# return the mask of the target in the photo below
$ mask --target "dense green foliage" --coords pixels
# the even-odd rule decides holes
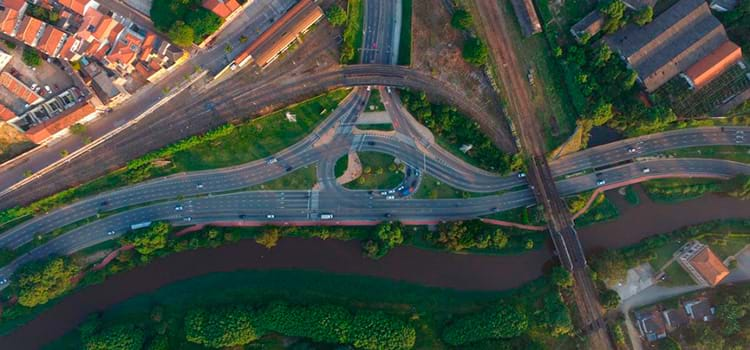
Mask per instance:
[[[165,248],[167,244],[168,235],[171,227],[166,223],[163,222],[159,222],[152,225],[151,227],[137,230],[127,234],[123,239],[124,244],[132,244],[137,252],[143,255],[151,255],[156,251]]]
[[[653,7],[649,6],[646,6],[635,14],[632,18],[634,23],[640,26],[643,26],[649,23],[653,20],[654,10],[653,12]]]
[[[602,306],[606,309],[611,310],[615,310],[619,306],[620,300],[619,294],[613,290],[608,289],[600,292],[600,301]]]
[[[39,67],[42,62],[40,55],[37,51],[29,47],[24,47],[22,58],[23,63],[30,67]]]
[[[411,64],[412,38],[412,24],[413,0],[401,0],[402,8],[402,13],[400,33],[397,62],[398,65],[405,65],[407,66]]]
[[[242,345],[247,344],[258,339],[260,335],[253,325],[252,315],[245,308],[236,306],[207,309],[194,309],[189,311],[185,318],[185,336],[188,341],[213,348],[218,348]]]
[[[403,225],[397,222],[388,222],[377,226],[375,233],[375,238],[362,242],[363,253],[370,258],[377,259],[387,254],[390,249],[404,242]]]
[[[62,295],[73,287],[73,280],[79,270],[77,266],[67,257],[52,258],[52,259],[33,261],[20,267],[15,274],[15,280],[13,286],[17,292],[19,304],[26,307],[33,307],[39,305],[45,304],[52,299]]]
[[[184,47],[188,47],[193,43],[199,43],[208,36],[217,30],[223,22],[222,18],[210,11],[202,7],[200,0],[154,0],[150,12],[150,16],[156,28],[161,31],[167,33],[167,36],[176,44]]]
[[[728,12],[719,12],[715,14],[724,25],[731,40],[736,43],[742,48],[743,52],[750,52],[750,21],[747,20],[750,18],[750,2],[746,1],[739,1],[737,8]]]
[[[462,57],[468,62],[475,65],[480,66],[486,63],[489,56],[489,52],[487,46],[482,40],[477,37],[470,37],[465,40],[462,51]]]
[[[463,345],[481,340],[495,338],[510,338],[519,336],[527,330],[529,321],[526,315],[522,312],[511,306],[504,305],[459,319],[444,330],[443,339],[449,344],[456,346]]]
[[[326,10],[326,16],[329,22],[334,26],[342,26],[346,23],[347,19],[347,15],[345,10],[341,7],[337,5],[333,5]]]
[[[730,196],[743,200],[750,199],[750,176],[744,175],[739,175],[727,181],[723,181],[711,179],[659,179],[646,182],[641,185],[652,200],[663,202],[677,202],[700,197],[705,194],[710,193],[725,193]]]
[[[437,245],[443,246],[447,249],[453,251],[460,251],[473,248],[484,249],[488,248],[497,249],[502,249],[507,246],[509,239],[508,235],[499,228],[491,226],[484,225],[479,221],[476,220],[472,221],[457,221],[438,224],[438,230],[427,235],[427,240]]]
[[[626,4],[620,0],[607,0],[609,1],[604,1],[599,4],[599,11],[605,16],[605,23],[603,29],[604,33],[612,33],[623,27],[627,23],[627,19],[625,16]]]
[[[26,14],[36,18],[53,25],[59,20],[60,15],[58,11],[53,9],[48,9],[41,6],[29,3],[26,12]]]
[[[340,58],[340,62],[344,64],[352,64],[359,63],[359,49],[361,48],[363,38],[362,29],[364,18],[364,2],[361,0],[348,0],[347,11],[348,17],[343,35]]]
[[[453,13],[451,20],[451,25],[455,28],[461,30],[468,30],[473,27],[474,23],[473,24],[473,19],[470,13],[466,10],[462,8],[456,8]]]
[[[82,342],[86,350],[141,350],[145,340],[145,334],[143,330],[133,325],[116,325],[92,334],[82,334]]]
[[[469,118],[452,107],[443,104],[431,103],[426,94],[402,89],[400,93],[403,104],[415,118],[432,132],[440,143],[454,154],[467,160],[474,165],[486,170],[497,172],[504,174],[511,171],[520,170],[523,166],[523,160],[519,154],[514,156],[502,153],[480,129],[477,123],[473,122]],[[459,150],[462,145],[472,145],[471,149],[465,154]]]

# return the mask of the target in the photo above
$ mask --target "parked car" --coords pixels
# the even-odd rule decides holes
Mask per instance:
[[[324,213],[320,214],[320,219],[324,220],[328,220],[333,219],[334,215],[330,213]]]

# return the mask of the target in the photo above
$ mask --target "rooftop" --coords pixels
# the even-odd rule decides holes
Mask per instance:
[[[50,56],[55,56],[58,50],[61,41],[65,35],[65,33],[58,29],[52,26],[47,26],[37,46],[39,50]]]
[[[235,0],[203,0],[202,5],[205,8],[211,11],[220,17],[225,18],[240,7],[239,3]]]
[[[72,10],[80,15],[84,14],[86,4],[90,1],[86,0],[58,0],[59,3],[63,6]]]
[[[21,23],[21,24],[16,35],[17,38],[26,44],[30,46],[34,46],[38,36],[40,30],[45,23],[40,20],[30,16],[25,16]]]
[[[7,72],[2,72],[0,75],[0,84],[26,103],[28,104],[32,104],[36,102],[42,98],[28,87],[16,78]]]
[[[712,251],[708,246],[706,246],[688,261],[708,283],[712,286],[716,285],[729,274],[729,270],[727,268],[722,262]]]
[[[742,51],[739,46],[730,41],[726,41],[722,45],[686,70],[685,73],[692,83],[695,89],[699,89],[728,69],[732,65],[742,59]]]
[[[68,109],[61,115],[55,118],[32,127],[26,131],[26,136],[33,142],[39,144],[51,136],[56,134],[61,131],[76,123],[82,119],[96,112],[96,108],[88,102],[84,102],[78,106]]]

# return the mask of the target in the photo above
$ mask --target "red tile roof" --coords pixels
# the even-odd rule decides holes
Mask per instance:
[[[23,6],[25,5],[26,1],[24,0],[6,0],[2,2],[4,7],[12,9],[16,11],[20,11]]]
[[[64,44],[59,54],[61,56],[69,60],[73,58],[74,54],[71,50],[72,47],[77,39],[75,38],[68,38]]]
[[[722,262],[712,251],[707,245],[701,251],[689,260],[689,262],[708,283],[712,286],[716,285],[729,274],[729,270],[727,268]]]
[[[16,37],[27,45],[32,46],[37,35],[41,28],[44,23],[42,21],[30,16],[25,16],[17,33],[16,32]]]
[[[78,106],[67,110],[62,115],[50,120],[34,126],[26,131],[26,136],[34,143],[39,144],[49,137],[61,131],[78,122],[82,119],[96,112],[96,109],[90,103],[86,102]]]
[[[693,83],[696,89],[699,89],[725,71],[732,65],[738,62],[742,57],[742,49],[731,41],[727,41],[711,53],[691,66],[686,70],[686,74]]]
[[[43,52],[50,56],[54,56],[56,50],[65,34],[60,30],[52,26],[48,25],[37,46],[38,49]]]
[[[10,36],[14,30],[18,17],[19,12],[13,9],[6,7],[4,14],[3,19],[0,30],[4,33]]]
[[[263,67],[270,63],[285,49],[296,40],[297,35],[303,32],[322,18],[324,14],[320,7],[315,6],[311,11],[300,18],[294,23],[292,27],[287,30],[281,37],[274,41],[273,46],[266,48],[258,53],[254,54],[256,64],[261,67]]]
[[[2,72],[0,75],[0,85],[6,88],[12,93],[29,104],[33,103],[40,99],[41,97],[24,84],[7,72]]]
[[[310,0],[301,0],[289,10],[273,24],[267,29],[254,41],[234,59],[234,64],[240,65],[260,46],[266,43],[267,40],[274,35],[278,34],[278,31],[290,21],[295,16],[308,6],[312,4]]]
[[[5,106],[0,104],[0,119],[7,121],[16,117],[16,114]]]
[[[88,3],[88,0],[58,0],[59,3],[64,6],[68,8],[81,15],[85,14],[83,13],[85,5]]]
[[[225,18],[240,7],[239,3],[235,0],[205,0],[201,3],[203,7],[213,12],[220,17]]]

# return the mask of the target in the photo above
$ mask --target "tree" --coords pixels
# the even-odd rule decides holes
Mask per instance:
[[[462,52],[463,58],[468,62],[475,65],[480,66],[486,63],[488,56],[488,50],[485,44],[478,38],[474,37],[465,40],[464,45]]]
[[[38,52],[35,50],[29,47],[24,47],[23,53],[22,56],[22,61],[28,66],[33,67],[37,67],[41,65],[41,57],[40,57]]]
[[[269,249],[277,245],[278,241],[281,236],[281,229],[273,227],[275,228],[269,228],[264,230],[262,234],[255,239],[257,243]]]
[[[145,334],[143,330],[133,325],[118,325],[106,329],[100,332],[83,338],[82,341],[86,350],[140,350],[143,346],[145,339]]]
[[[591,118],[594,126],[600,126],[606,124],[610,120],[611,120],[614,115],[613,106],[611,103],[600,103],[595,109]]]
[[[469,12],[462,8],[457,8],[454,12],[451,19],[451,25],[455,28],[462,30],[468,30],[473,27],[473,18]]]
[[[620,297],[618,293],[613,290],[608,289],[600,293],[600,297],[601,301],[603,307],[607,309],[612,310],[617,308],[620,302]]]
[[[603,44],[599,45],[595,52],[594,65],[597,67],[604,67],[609,60],[613,57],[613,53],[610,47],[605,43],[601,43]]]
[[[167,238],[170,228],[168,224],[163,222],[159,222],[146,229],[140,229],[126,235],[122,240],[127,244],[132,244],[137,252],[145,256],[151,255],[156,251],[166,247],[167,243]]]
[[[620,0],[612,0],[600,3],[599,11],[606,17],[604,25],[603,30],[606,34],[612,33],[620,28],[625,25],[624,16],[625,11],[626,7],[624,3]]]
[[[46,260],[34,261],[22,266],[17,272],[18,298],[18,303],[24,306],[29,307],[45,304],[50,300],[59,296],[71,289],[73,285],[73,279],[79,271],[79,267],[73,264],[69,258],[65,257],[59,257]]]
[[[731,336],[737,334],[741,329],[739,320],[745,316],[746,312],[746,305],[740,305],[733,296],[728,296],[722,304],[718,305],[716,314],[722,324],[722,333],[727,336]]]
[[[505,338],[511,338],[516,337],[522,334],[528,329],[529,323],[527,315],[515,307],[508,305],[501,305],[492,308],[486,311],[480,312],[460,318],[444,329],[442,336],[443,340],[447,343],[454,346],[461,346],[466,344],[488,339]]]
[[[223,24],[223,19],[212,12],[202,7],[198,7],[189,12],[188,13],[185,18],[185,24],[189,27],[193,29],[193,41],[197,43],[216,31]]]
[[[176,21],[170,28],[167,34],[171,41],[172,41],[179,46],[183,47],[187,47],[191,46],[194,41],[195,37],[194,29],[190,27],[181,21]]]
[[[643,26],[651,22],[653,19],[654,12],[653,11],[653,7],[650,6],[646,6],[646,7],[636,13],[633,17],[633,22],[640,26]]]
[[[87,129],[86,125],[79,123],[75,123],[69,127],[70,132],[74,135],[79,136],[83,136],[87,133]]]
[[[350,340],[354,347],[359,349],[374,350],[391,350],[410,349],[414,347],[416,339],[416,332],[414,328],[408,325],[399,319],[379,311],[375,312],[360,312],[356,314],[352,322]]]
[[[378,226],[377,237],[389,248],[402,244],[404,240],[402,229],[402,226],[398,223],[387,222]]]
[[[337,5],[332,5],[326,12],[326,16],[329,22],[334,26],[342,26],[346,23],[347,19],[347,15],[345,10],[341,7]]]
[[[220,348],[244,345],[256,340],[262,335],[262,331],[255,328],[251,313],[244,308],[237,306],[229,306],[231,307],[209,308],[211,309],[202,308],[190,310],[185,317],[185,330],[186,340],[198,344],[213,348]]]
[[[572,275],[569,271],[559,266],[555,266],[552,270],[551,275],[551,279],[554,284],[560,289],[567,289],[572,287],[574,282]]]

